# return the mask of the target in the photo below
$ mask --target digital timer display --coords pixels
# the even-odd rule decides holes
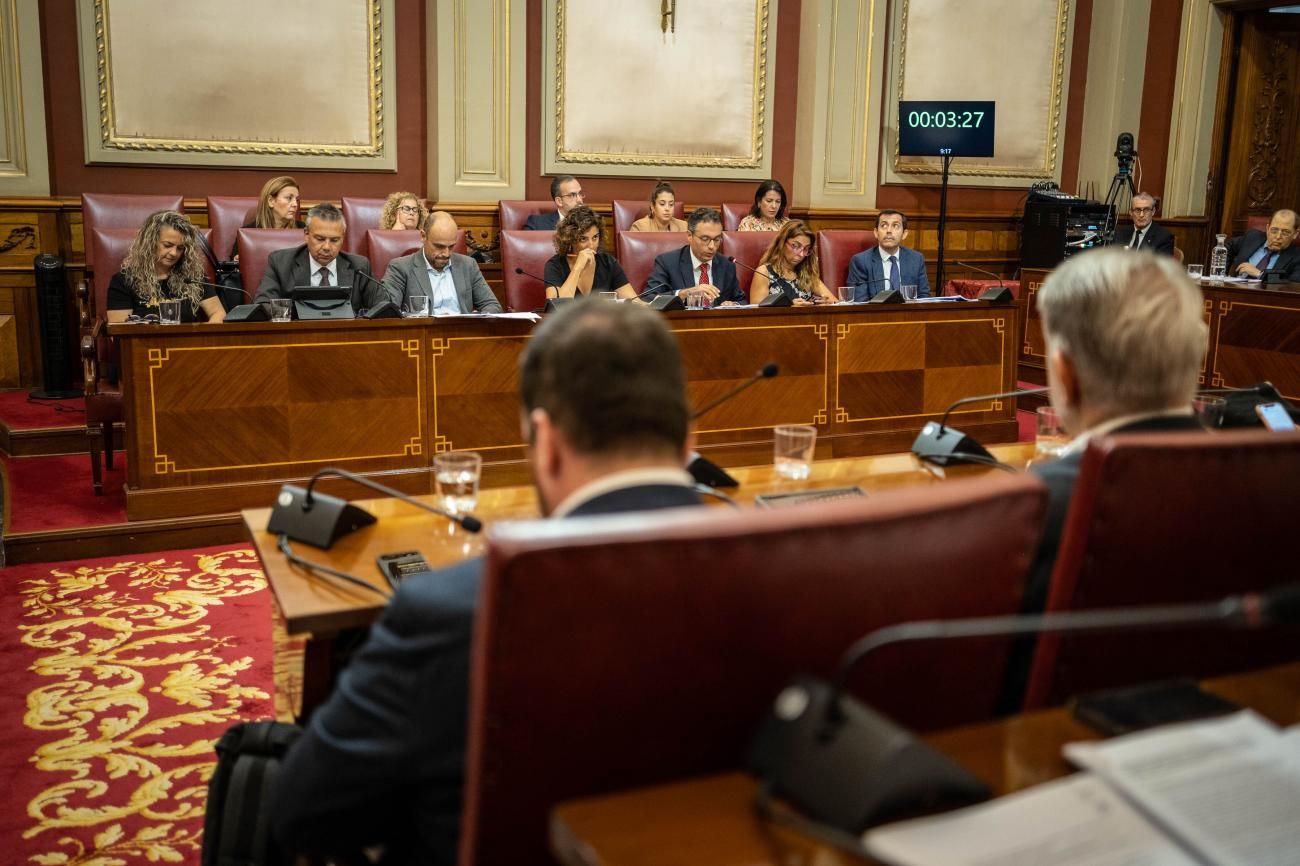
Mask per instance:
[[[899,156],[913,156],[990,157],[994,155],[994,135],[995,103],[990,101],[899,101]]]

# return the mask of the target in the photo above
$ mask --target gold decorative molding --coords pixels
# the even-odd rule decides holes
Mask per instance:
[[[0,0],[0,194],[21,195],[47,195],[49,190],[39,13],[37,0]]]

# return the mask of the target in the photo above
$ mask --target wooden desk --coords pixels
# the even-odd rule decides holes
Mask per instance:
[[[269,503],[284,480],[303,480],[324,465],[339,465],[414,494],[432,493],[431,456],[450,449],[482,452],[486,486],[521,484],[528,480],[518,414],[516,365],[533,327],[529,321],[484,317],[371,321],[109,326],[119,345],[126,423],[128,518],[136,520],[229,512]],[[767,361],[777,361],[782,372],[707,413],[697,424],[697,447],[711,459],[729,467],[768,460],[773,425],[796,423],[817,426],[819,457],[890,453],[907,448],[923,423],[960,397],[1011,390],[1015,383],[1019,309],[976,302],[959,304],[847,305],[781,309],[710,310],[667,314],[683,352],[691,405],[700,405],[753,375]],[[1014,402],[1000,401],[960,408],[955,423],[984,443],[1016,441]],[[363,489],[334,481],[327,489],[365,496]]]
[[[552,852],[566,866],[672,866],[706,863],[716,866],[783,866],[794,862],[830,866],[871,862],[816,842],[792,829],[760,823],[752,812],[757,785],[752,777],[739,772],[560,804],[554,811],[551,824]],[[1073,771],[1060,755],[1067,742],[1099,738],[1092,730],[1074,721],[1065,710],[1056,709],[936,734],[924,740],[959,762],[1001,795],[1063,776]],[[1206,689],[1251,708],[1281,726],[1300,722],[1300,662],[1264,671],[1207,681]]]
[[[308,634],[304,662],[303,715],[327,697],[334,674],[332,656],[334,639],[343,631],[366,626],[376,620],[386,603],[380,596],[329,578],[311,575],[290,564],[277,549],[277,537],[266,531],[271,508],[243,510],[245,527],[255,546],[290,635]],[[344,537],[325,552],[296,542],[293,549],[306,558],[360,577],[383,589],[387,586],[376,565],[377,555],[417,549],[432,566],[445,566],[483,552],[483,535],[469,533],[444,519],[389,498],[356,503],[377,517],[377,523]],[[908,486],[938,483],[945,477],[977,475],[996,470],[972,465],[945,470],[925,466],[909,453],[815,462],[809,480],[793,481],[777,477],[770,464],[735,469],[730,473],[741,483],[734,498],[747,506],[757,495],[858,484],[871,494]],[[476,513],[488,527],[495,521],[537,518],[539,511],[532,486],[481,490]],[[991,447],[993,455],[1012,466],[1023,467],[1033,454],[1033,445],[1020,443]]]

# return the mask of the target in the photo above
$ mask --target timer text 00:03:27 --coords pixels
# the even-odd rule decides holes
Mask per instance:
[[[947,112],[937,112],[913,111],[908,113],[908,124],[913,128],[978,128],[983,122],[984,112],[979,111]]]

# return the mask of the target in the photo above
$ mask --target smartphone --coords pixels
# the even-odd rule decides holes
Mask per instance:
[[[1206,718],[1238,711],[1240,706],[1219,696],[1203,691],[1194,680],[1180,679],[1079,696],[1070,702],[1070,710],[1076,719],[1107,736],[1112,736],[1175,722]]]
[[[422,555],[416,551],[409,551],[400,553],[384,554],[377,557],[378,567],[390,585],[394,588],[406,577],[415,573],[431,571],[432,569]]]
[[[1254,409],[1265,427],[1274,432],[1292,431],[1297,428],[1287,409],[1284,405],[1278,402],[1258,403]]]

